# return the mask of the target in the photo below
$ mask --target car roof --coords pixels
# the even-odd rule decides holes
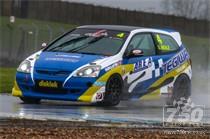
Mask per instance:
[[[86,26],[81,26],[77,28],[81,28],[96,29],[101,29],[112,30],[121,31],[130,32],[137,29],[145,29],[142,27],[130,26],[116,25],[84,25]]]
[[[111,30],[123,32],[131,32],[136,30],[138,31],[142,29],[142,30],[150,32],[155,32],[162,33],[168,35],[170,34],[176,41],[180,46],[182,43],[180,33],[174,30],[166,28],[164,29],[163,27],[162,29],[158,28],[148,28],[133,26],[116,25],[85,25],[83,26],[76,27],[79,28],[94,29]]]

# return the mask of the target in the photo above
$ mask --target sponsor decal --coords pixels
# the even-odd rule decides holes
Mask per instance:
[[[122,61],[119,61],[105,68],[105,70],[106,72],[122,64]]]
[[[161,39],[160,35],[157,34],[156,36],[156,40],[158,43],[158,49],[164,51],[169,51],[170,50],[170,46],[166,45],[163,44],[163,40]]]
[[[183,50],[179,53],[163,64],[163,69],[164,73],[170,72],[172,70],[178,67],[182,64],[187,60],[189,59],[189,55],[187,51],[186,50],[185,48],[184,50]]]
[[[134,73],[140,71],[144,70],[152,66],[152,61],[153,63],[152,57],[149,57],[149,58],[139,61],[136,63],[135,62],[134,69]]]
[[[56,54],[56,57],[60,57],[73,58],[81,58],[81,56],[74,55],[70,55],[60,54]]]
[[[44,80],[40,81],[38,85],[41,87],[45,87],[54,88],[58,88],[58,83],[55,81],[42,81]]]
[[[164,51],[169,51],[170,50],[170,46],[166,45],[158,45],[158,49]]]
[[[98,81],[97,80],[94,84],[94,86],[105,86],[106,84],[106,82]]]
[[[108,36],[108,34],[106,30],[100,30],[94,33],[86,33],[85,36],[96,37]]]
[[[120,33],[116,35],[117,37],[122,38],[125,36],[125,33]]]
[[[105,91],[105,86],[104,86],[100,88],[94,95],[92,99],[92,102],[99,102],[103,100],[105,93],[104,95]]]
[[[78,59],[64,58],[47,58],[44,60],[49,61],[56,61],[69,62],[78,62],[80,60]]]
[[[160,35],[157,34],[156,37],[156,39],[159,45],[162,45],[163,44],[163,40],[161,39]]]
[[[99,92],[101,93],[97,93],[96,96],[96,101],[100,101],[103,100],[103,93]]]

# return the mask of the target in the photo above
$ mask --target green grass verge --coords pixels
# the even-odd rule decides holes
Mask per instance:
[[[15,74],[16,72],[16,68],[0,68],[0,93],[11,93],[13,85],[14,85]]]

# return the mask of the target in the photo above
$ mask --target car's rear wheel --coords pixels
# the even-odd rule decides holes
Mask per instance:
[[[177,78],[174,84],[173,93],[171,97],[167,103],[169,105],[173,105],[174,100],[175,101],[179,101],[182,97],[183,98],[186,100],[190,97],[191,93],[191,81],[187,75],[183,74]]]
[[[116,75],[112,75],[107,82],[106,86],[106,90],[104,98],[104,100],[100,102],[98,102],[99,105],[106,106],[114,106],[119,104],[120,102],[122,91],[123,86],[123,82],[120,76],[121,75],[114,74]]]
[[[20,97],[21,100],[26,104],[39,104],[41,100],[41,99],[34,98],[24,97]]]

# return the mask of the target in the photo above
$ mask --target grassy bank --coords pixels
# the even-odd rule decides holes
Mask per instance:
[[[17,68],[0,68],[0,93],[11,93],[11,92],[13,85],[15,77],[16,69]]]

